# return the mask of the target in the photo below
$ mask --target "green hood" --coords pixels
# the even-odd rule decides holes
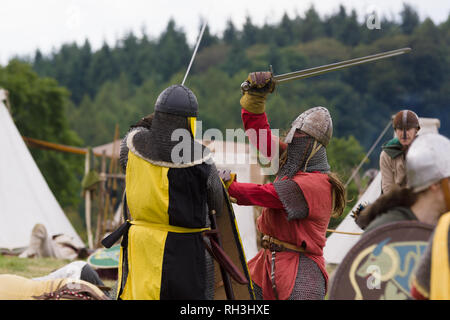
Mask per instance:
[[[400,142],[398,138],[396,137],[389,141],[384,144],[383,143],[382,150],[384,151],[393,159],[404,153],[403,147]]]

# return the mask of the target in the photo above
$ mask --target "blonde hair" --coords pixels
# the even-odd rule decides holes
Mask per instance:
[[[347,197],[346,190],[344,184],[340,180],[337,174],[329,171],[328,175],[329,181],[332,187],[332,202],[333,200],[332,207],[332,217],[335,218],[340,217],[344,211],[347,201]]]

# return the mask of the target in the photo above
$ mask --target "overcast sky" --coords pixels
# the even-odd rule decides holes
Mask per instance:
[[[157,37],[166,26],[171,17],[175,19],[177,26],[182,27],[187,34],[190,45],[194,42],[197,36],[201,17],[205,17],[212,33],[221,34],[225,28],[227,19],[231,19],[236,26],[240,29],[247,15],[251,16],[253,22],[258,25],[278,22],[285,11],[293,19],[297,14],[301,15],[313,4],[321,16],[330,15],[338,10],[339,4],[343,4],[349,12],[353,7],[361,18],[375,9],[381,15],[397,18],[404,1],[400,0],[322,0],[318,1],[268,0],[253,1],[231,0],[215,1],[209,0],[166,0],[31,0],[0,0],[0,64],[4,65],[12,56],[31,54],[39,47],[44,54],[51,52],[53,48],[59,48],[61,44],[75,41],[81,45],[87,37],[93,48],[98,49],[104,41],[112,45],[126,33],[131,30],[140,36],[143,26],[150,37]],[[446,20],[450,11],[450,0],[410,0],[406,1],[417,10],[422,20],[429,16],[436,24]]]

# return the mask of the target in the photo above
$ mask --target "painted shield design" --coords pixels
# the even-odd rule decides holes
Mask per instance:
[[[386,224],[366,233],[347,254],[336,270],[332,278],[329,294],[329,300],[405,300],[412,299],[410,292],[410,284],[414,268],[418,263],[428,244],[433,228],[432,226],[415,221],[403,221]]]
[[[119,262],[120,248],[120,244],[112,246],[111,248],[102,248],[98,249],[88,257],[87,262],[94,270],[96,270],[100,277],[113,280],[117,279],[118,270]]]

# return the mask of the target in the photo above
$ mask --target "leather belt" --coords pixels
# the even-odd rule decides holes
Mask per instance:
[[[298,247],[294,245],[277,239],[273,237],[268,235],[264,235],[261,242],[261,246],[266,249],[268,249],[271,251],[281,252],[282,251],[288,251],[300,253],[304,253],[305,249],[301,247]]]

